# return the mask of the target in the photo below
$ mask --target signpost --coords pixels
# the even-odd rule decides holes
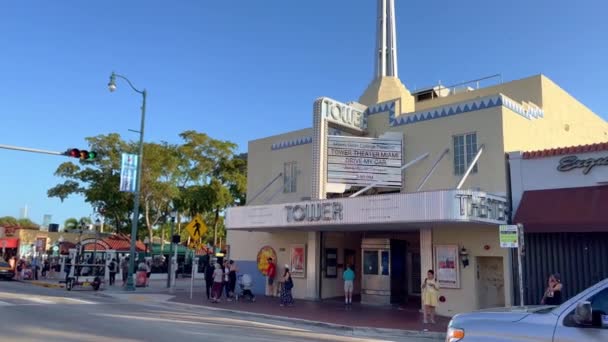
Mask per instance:
[[[522,253],[524,245],[524,236],[523,225],[520,224],[516,225],[499,225],[499,236],[500,244],[501,248],[517,248],[518,268],[519,293],[520,297],[520,306],[524,307],[524,295],[523,276]]]
[[[185,228],[190,235],[191,241],[188,247],[196,250],[201,247],[201,241],[202,237],[207,231],[207,227],[203,219],[200,214],[197,214],[189,224]]]

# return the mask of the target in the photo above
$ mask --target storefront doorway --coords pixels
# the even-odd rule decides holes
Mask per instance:
[[[505,306],[503,258],[501,257],[477,257],[477,280],[478,306],[480,309]]]
[[[407,302],[408,292],[408,284],[407,277],[408,273],[407,264],[407,241],[392,239],[390,241],[390,285],[390,300],[391,304],[401,304]]]

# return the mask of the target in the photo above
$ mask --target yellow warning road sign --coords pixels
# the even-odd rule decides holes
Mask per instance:
[[[200,214],[197,214],[189,224],[185,227],[188,232],[190,236],[192,241],[198,243],[201,239],[203,235],[207,232],[207,227],[204,222]]]

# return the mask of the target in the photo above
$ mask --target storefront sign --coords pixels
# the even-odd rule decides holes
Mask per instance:
[[[401,188],[402,183],[401,169],[402,163],[402,140],[368,138],[339,136],[328,136],[327,149],[327,183],[367,186],[375,183],[378,186]]]
[[[461,215],[473,217],[481,219],[486,219],[498,221],[503,221],[506,219],[507,211],[507,207],[504,199],[492,196],[486,196],[463,194],[457,194],[456,196],[460,201],[459,206]]]
[[[499,225],[499,239],[501,248],[518,248],[518,229],[517,225]]]
[[[576,169],[582,169],[583,174],[588,174],[596,166],[608,166],[608,157],[596,158],[580,159],[576,156],[567,156],[560,159],[557,170],[561,172],[565,172],[570,171]]]
[[[343,209],[342,204],[338,202],[329,203],[310,203],[284,206],[287,212],[287,222],[316,221],[341,221],[343,218]]]
[[[360,131],[366,130],[367,124],[364,112],[351,106],[339,102],[329,98],[321,98],[321,115],[328,121],[342,126]]]

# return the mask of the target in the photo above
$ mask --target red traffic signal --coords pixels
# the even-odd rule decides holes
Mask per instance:
[[[93,160],[97,157],[97,153],[93,151],[82,150],[76,149],[70,149],[64,154],[70,157],[77,158],[78,158],[82,160]]]

